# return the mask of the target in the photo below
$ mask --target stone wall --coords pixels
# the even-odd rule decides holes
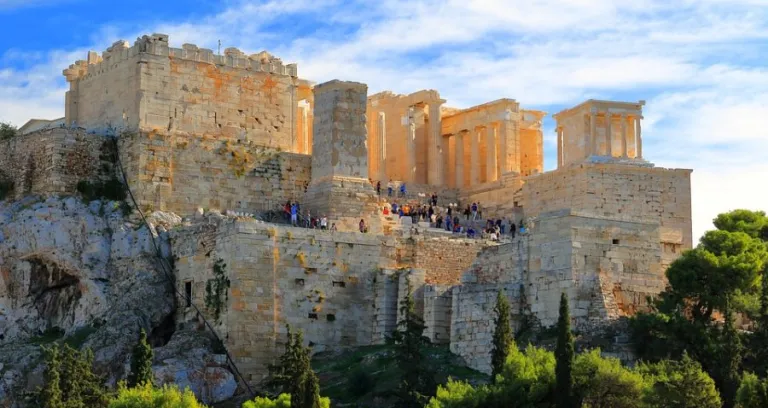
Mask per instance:
[[[76,124],[89,130],[104,133],[114,129],[118,132],[144,130],[178,131],[199,135],[219,135],[287,151],[297,151],[296,131],[297,89],[299,85],[295,65],[283,65],[281,61],[265,52],[248,56],[235,48],[227,48],[222,55],[215,55],[212,51],[185,43],[182,48],[170,48],[167,35],[156,34],[139,38],[132,47],[120,40],[102,54],[90,53],[87,61],[78,61],[63,72],[71,84],[66,99],[66,124]]]
[[[493,245],[480,240],[448,238],[444,237],[428,238],[421,236],[414,236],[412,241],[408,242],[405,247],[406,252],[411,246],[413,251],[412,259],[408,260],[413,267],[426,270],[425,282],[429,284],[443,284],[454,285],[460,283],[461,275],[473,262],[477,257],[480,250],[487,245]]]
[[[185,216],[191,214],[198,208],[252,212],[280,208],[288,200],[302,200],[305,188],[310,180],[310,156],[281,152],[243,140],[182,134],[183,133],[141,132],[122,134],[119,139],[119,148],[129,183],[139,205],[148,208],[175,212]]]
[[[18,136],[0,142],[0,181],[6,183],[11,182],[14,186],[12,198],[18,198],[31,194],[74,194],[79,181],[103,181],[114,176],[111,144],[104,137],[87,134],[81,130],[62,128],[54,128]]]

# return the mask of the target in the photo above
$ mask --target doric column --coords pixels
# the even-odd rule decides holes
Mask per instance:
[[[637,115],[639,116],[635,116],[635,126],[636,128],[635,133],[636,153],[636,157],[642,159],[642,141],[641,126],[641,122],[642,116]]]
[[[308,121],[309,111],[309,103],[305,100],[299,101],[299,105],[301,112],[301,129],[300,127],[301,136],[305,154],[311,154],[311,149],[309,139],[309,125]]]
[[[607,146],[607,156],[613,157],[612,130],[612,117],[610,112],[606,111],[605,114],[606,127],[605,128],[605,134]]]
[[[479,146],[480,128],[475,128],[470,133],[470,149],[471,147],[470,156],[470,187],[478,186],[479,182]]]
[[[500,140],[501,150],[500,170],[499,175],[510,172],[520,173],[520,152],[519,133],[516,127],[516,123],[513,119],[513,112],[507,109],[498,125],[498,131],[497,135]]]
[[[429,102],[429,117],[430,127],[428,135],[428,183],[432,185],[444,185],[442,150],[443,151],[441,131],[440,112],[440,106],[443,101],[437,101]]]
[[[406,169],[405,176],[406,182],[414,182],[416,179],[416,148],[415,144],[416,130],[416,125],[414,115],[414,107],[409,107],[408,110],[407,122],[406,149]]]
[[[498,142],[498,158],[496,168],[497,174],[497,178],[501,178],[502,175],[508,171],[507,168],[507,141],[504,133],[502,133],[502,128],[498,121],[491,124],[493,128]]]
[[[624,158],[628,158],[628,154],[627,131],[627,118],[626,114],[621,114],[620,118],[621,120],[621,135],[622,157]]]
[[[557,165],[560,169],[563,165],[563,134],[562,129],[563,128],[559,127],[556,129],[557,135]]]
[[[454,135],[455,139],[455,173],[456,179],[455,183],[457,188],[464,188],[464,148],[466,131],[460,131],[458,134]]]
[[[597,143],[596,131],[597,119],[597,112],[593,109],[590,116],[590,120],[591,130],[590,134],[591,146],[591,155],[598,155],[599,153]]]
[[[388,181],[386,174],[386,116],[384,112],[379,112],[378,115],[377,131],[378,133],[377,137],[378,147],[377,151],[378,157],[378,163],[379,181]]]
[[[497,180],[497,145],[496,128],[492,123],[485,128],[486,140],[486,181],[491,182]]]

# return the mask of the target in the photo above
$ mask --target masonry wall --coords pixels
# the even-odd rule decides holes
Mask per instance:
[[[114,176],[111,150],[106,138],[87,134],[83,131],[63,128],[56,128],[20,135],[0,142],[0,181],[14,184],[12,199],[31,194],[74,194],[79,181],[103,181]]]
[[[414,237],[413,241],[406,244],[405,249],[412,245],[413,251],[413,256],[409,263],[415,268],[426,270],[425,282],[429,284],[460,284],[461,274],[474,262],[486,242],[478,240],[447,238],[434,238]]]
[[[526,179],[522,192],[522,200],[526,217],[567,208],[597,217],[629,221],[654,222],[661,226],[660,234],[664,239],[685,249],[692,246],[690,178],[691,170],[655,168],[621,163],[585,163],[550,172]]]
[[[192,214],[198,208],[252,212],[281,208],[287,200],[302,200],[305,188],[310,180],[310,156],[281,152],[258,145],[254,142],[210,136],[188,135],[180,133],[141,132],[122,134],[119,139],[120,152],[133,193],[140,205],[153,209],[176,212],[182,215]]]

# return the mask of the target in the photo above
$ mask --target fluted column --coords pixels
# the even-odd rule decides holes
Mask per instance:
[[[500,140],[501,150],[500,170],[499,175],[510,172],[520,173],[520,153],[519,132],[516,131],[516,124],[512,119],[512,111],[507,111],[502,119],[498,124],[498,131],[497,135]]]
[[[636,157],[642,159],[643,155],[642,154],[642,141],[641,126],[641,122],[642,116],[635,116],[635,126],[636,128],[635,133],[636,153]]]
[[[406,156],[407,157],[405,178],[407,182],[414,182],[416,179],[416,148],[415,144],[416,132],[416,125],[414,115],[414,107],[408,107],[407,125]]]
[[[464,188],[464,147],[466,131],[462,131],[452,137],[456,138],[454,145],[455,145],[455,174],[456,178],[455,182],[456,188]]]
[[[478,186],[479,182],[479,144],[480,128],[475,128],[470,133],[470,149],[471,147],[470,156],[470,187]]]
[[[563,166],[563,134],[562,127],[558,127],[557,129],[556,127],[557,137],[557,167],[560,168]]]
[[[441,131],[440,112],[441,101],[436,101],[429,104],[429,117],[430,127],[428,135],[428,183],[432,185],[444,185],[442,150],[443,151]]]
[[[497,122],[495,122],[490,125],[494,128],[494,132],[498,143],[499,152],[498,150],[498,158],[496,168],[497,174],[497,178],[501,178],[502,175],[508,171],[507,168],[507,141],[505,135],[502,131],[500,124]]]
[[[491,182],[497,180],[497,146],[496,127],[492,124],[491,124],[485,128],[486,142],[486,181]]]
[[[621,138],[622,154],[622,158],[628,158],[628,154],[627,131],[627,118],[626,114],[621,114],[620,118],[621,120]]]
[[[304,154],[310,154],[311,152],[310,150],[308,124],[308,118],[309,108],[308,104],[306,104],[301,106],[301,121],[302,125],[300,130],[301,130],[302,143],[304,148]]]
[[[607,156],[613,157],[612,131],[612,117],[610,112],[605,112],[605,119],[606,123],[605,128],[605,134],[607,146]]]
[[[590,132],[591,145],[591,155],[598,155],[599,153],[597,143],[596,131],[597,121],[597,116],[596,111],[592,110],[590,117],[591,133]]]
[[[377,139],[378,145],[377,153],[378,157],[378,165],[379,181],[387,180],[386,171],[386,116],[384,112],[379,112],[378,115],[377,131],[378,135]]]

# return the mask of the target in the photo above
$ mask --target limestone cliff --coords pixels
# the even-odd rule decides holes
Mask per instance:
[[[192,389],[209,401],[225,399],[235,392],[234,376],[224,367],[222,356],[212,355],[210,341],[201,331],[177,332],[173,321],[174,301],[171,283],[160,268],[152,241],[154,235],[163,255],[170,259],[167,230],[182,220],[173,214],[156,213],[149,217],[151,229],[123,214],[120,203],[96,201],[87,204],[74,197],[40,199],[28,197],[14,203],[0,203],[0,405],[23,406],[24,395],[40,386],[43,367],[40,346],[53,341],[64,341],[77,347],[90,347],[94,351],[97,368],[111,385],[124,378],[129,366],[130,351],[141,328],[146,329],[156,350],[154,371],[159,382],[177,382]],[[207,374],[215,374],[216,382],[205,381]]]

